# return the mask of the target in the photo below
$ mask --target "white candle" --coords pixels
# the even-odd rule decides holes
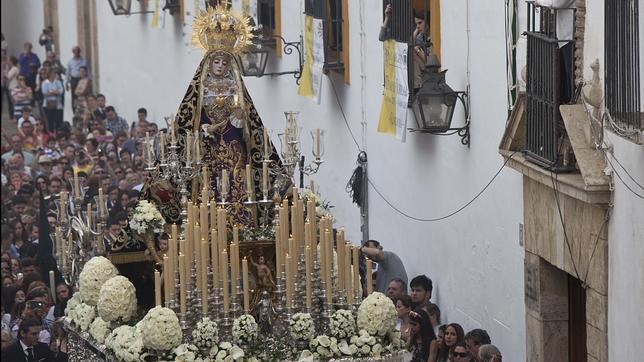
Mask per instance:
[[[190,164],[191,162],[192,138],[192,134],[190,132],[186,132],[186,142],[185,146],[186,154],[186,160],[187,164]]]
[[[173,113],[172,115],[171,113],[171,121],[170,125],[171,131],[171,142],[172,144],[176,144],[176,124],[175,126],[176,120]]]
[[[262,175],[263,188],[263,192],[264,194],[268,194],[268,189],[269,191],[268,184],[268,164],[267,162],[263,162]]]
[[[248,263],[246,257],[242,260],[242,269],[243,291],[243,300],[244,310],[247,314],[249,311],[249,287],[248,282],[249,284],[248,277]]]
[[[264,147],[264,159],[268,159],[270,155],[269,150],[269,142],[268,131],[265,127],[264,129],[263,135]]]
[[[202,160],[201,159],[201,147],[200,136],[198,131],[195,131],[194,138],[195,136],[195,149],[196,161]]]
[[[320,128],[317,128],[316,131],[316,155],[315,155],[318,160],[321,156],[321,152],[320,154],[321,149],[320,140],[321,131]]]
[[[104,194],[102,188],[99,188],[98,201],[99,202],[98,209],[99,214],[100,218],[104,218],[106,215]]]
[[[221,187],[222,201],[225,201],[225,197],[228,193],[228,173],[226,169],[222,170],[222,185]]]
[[[56,302],[56,288],[54,275],[54,271],[52,270],[49,271],[49,276],[50,290],[52,298],[53,301]]]
[[[146,132],[146,138],[145,138],[147,154],[149,162],[152,162],[153,158],[153,156],[152,145],[150,141],[150,137],[149,132]]]
[[[251,165],[247,163],[246,168],[246,189],[247,195],[249,202],[251,199],[251,195],[254,191],[252,176],[251,171]]]
[[[160,159],[164,161],[165,161],[165,142],[166,144],[165,136],[165,132],[161,132],[160,135],[159,149],[160,153]]]
[[[185,316],[186,312],[186,288],[185,284],[186,280],[185,257],[182,253],[179,256],[180,279],[180,313]]]
[[[155,271],[154,274],[155,298],[155,306],[161,306],[161,288],[160,273],[157,271]]]
[[[78,170],[76,169],[74,169],[74,197],[76,198],[80,198],[80,188],[79,183]]]

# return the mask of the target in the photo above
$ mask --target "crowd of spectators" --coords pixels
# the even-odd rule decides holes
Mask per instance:
[[[95,202],[100,187],[105,191],[108,212],[106,244],[123,232],[128,212],[134,207],[145,178],[141,142],[148,131],[153,136],[159,131],[157,125],[147,120],[147,110],[139,109],[135,122],[129,123],[117,113],[116,107],[108,104],[105,94],[94,94],[88,62],[82,57],[80,47],[74,47],[69,61],[64,68],[47,40],[48,33],[44,32],[39,42],[47,51],[47,59],[42,61],[32,50],[32,43],[26,42],[20,55],[8,55],[4,38],[2,49],[2,191],[1,227],[2,245],[2,335],[3,357],[17,354],[33,360],[66,360],[66,345],[60,318],[73,291],[63,280],[54,261],[52,235],[57,225],[56,203],[63,189],[71,195],[74,173],[78,174],[84,206],[89,201]],[[54,292],[49,282],[49,271],[55,271]],[[72,113],[64,114],[65,102],[71,102]],[[43,355],[45,350],[53,353]]]
[[[425,275],[416,276],[407,284],[407,275],[403,262],[394,252],[384,250],[378,241],[370,240],[361,248],[361,252],[371,258],[376,264],[374,283],[374,290],[385,294],[392,299],[398,314],[398,323],[397,327],[413,355],[413,362],[502,362],[501,352],[491,342],[489,334],[484,329],[473,329],[466,333],[461,325],[457,323],[447,323],[441,322],[441,313],[437,304],[431,302],[433,283],[431,279]]]

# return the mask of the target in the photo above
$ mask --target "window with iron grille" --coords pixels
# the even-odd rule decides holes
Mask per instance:
[[[257,15],[258,25],[261,29],[261,34],[267,41],[274,42],[272,36],[278,34],[275,34],[276,26],[276,0],[257,0]]]
[[[643,129],[640,88],[639,32],[638,17],[639,0],[611,0],[605,2],[605,104],[612,118],[615,126],[631,132]]]
[[[323,20],[324,30],[325,65],[324,67],[325,71],[334,70],[344,74],[345,80],[348,83],[348,51],[348,23],[344,22],[344,18],[348,13],[348,0],[305,0],[305,14]]]
[[[391,5],[392,11],[389,20],[384,29],[382,29],[380,39],[383,40],[392,39],[396,41],[409,44],[408,69],[409,90],[420,88],[420,73],[427,61],[427,57],[430,53],[435,55],[440,60],[440,0],[383,0],[383,14],[388,5]],[[416,20],[422,20],[426,25],[425,36],[413,38],[417,29]],[[425,55],[424,60],[414,55],[417,48],[421,48]],[[410,93],[410,102],[414,94]]]

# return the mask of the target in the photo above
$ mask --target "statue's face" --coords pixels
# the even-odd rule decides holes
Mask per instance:
[[[221,76],[225,75],[229,68],[230,63],[230,59],[228,56],[224,55],[217,55],[213,57],[211,64],[211,70],[214,76]]]

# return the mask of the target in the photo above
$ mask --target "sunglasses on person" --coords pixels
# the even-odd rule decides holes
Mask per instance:
[[[465,352],[453,352],[453,356],[457,358],[464,358],[469,357],[469,353]]]

